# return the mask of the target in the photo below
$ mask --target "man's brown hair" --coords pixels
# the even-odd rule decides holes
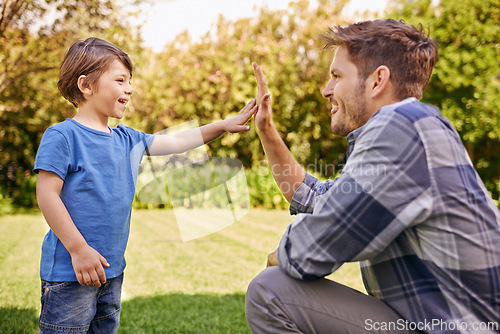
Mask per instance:
[[[387,19],[359,22],[344,27],[336,26],[332,27],[322,36],[326,43],[325,49],[342,46],[346,48],[352,61],[358,68],[360,79],[364,80],[380,66],[385,65],[389,68],[396,92],[397,97],[401,99],[412,97],[421,98],[423,91],[429,80],[438,56],[438,48],[435,42],[431,40],[423,30],[421,24],[419,29],[402,21]]]
[[[78,78],[82,75],[86,75],[85,84],[96,85],[99,78],[107,69],[114,60],[118,60],[129,70],[131,77],[133,68],[132,62],[127,54],[119,48],[108,42],[98,38],[89,38],[85,40],[78,40],[71,45],[61,65],[59,75],[58,88],[62,95],[77,108],[80,103],[86,101],[78,86]]]

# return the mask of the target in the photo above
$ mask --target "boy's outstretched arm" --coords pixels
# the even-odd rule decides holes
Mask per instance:
[[[219,137],[225,132],[229,132],[233,133],[237,132],[248,131],[251,127],[244,124],[256,113],[258,106],[254,98],[234,117],[202,126],[198,128],[187,130],[174,135],[156,135],[149,151],[151,155],[164,155],[174,153],[180,153],[198,147]]]
[[[61,241],[71,255],[72,263],[78,282],[82,285],[94,286],[98,287],[106,282],[105,272],[103,266],[110,267],[105,258],[89,245],[76,227],[59,195],[61,191],[64,182],[57,174],[40,169],[36,189],[36,195],[39,206],[48,224],[52,230]]]

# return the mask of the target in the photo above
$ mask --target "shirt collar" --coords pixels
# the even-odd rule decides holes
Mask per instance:
[[[354,130],[347,135],[348,146],[347,153],[347,158],[349,157],[352,152],[354,148],[355,142],[359,135],[362,131],[366,124]],[[419,101],[414,97],[410,97],[398,102],[388,105],[386,105],[379,109],[372,117],[373,117],[380,112],[380,110],[389,108],[394,109],[402,105],[416,101]]]
[[[410,103],[415,101],[419,101],[414,97],[410,97],[392,104],[386,105],[380,108],[379,111],[385,109],[393,109],[393,110],[405,104]]]
[[[347,160],[354,149],[355,142],[357,138],[362,131],[365,126],[365,125],[362,126],[354,130],[347,135],[348,146],[347,151],[347,158],[346,158]]]
[[[365,125],[362,126],[354,130],[347,135],[347,140],[349,145],[354,144],[354,143],[361,132],[365,126]]]

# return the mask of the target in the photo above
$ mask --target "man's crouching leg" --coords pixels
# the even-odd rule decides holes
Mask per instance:
[[[292,278],[287,275],[278,267],[270,267],[261,272],[249,285],[246,295],[246,316],[252,333],[356,333],[389,333],[381,328],[384,326],[372,326],[373,323],[395,324],[402,321],[401,317],[382,301],[340,284],[327,279],[321,279],[314,281],[304,281]],[[392,331],[398,333],[412,333],[409,331]]]

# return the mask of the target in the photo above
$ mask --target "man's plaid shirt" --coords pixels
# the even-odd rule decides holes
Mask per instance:
[[[433,333],[451,333],[456,332],[485,333],[489,331],[475,331],[475,324],[493,322],[492,327],[497,330],[500,322],[500,213],[473,167],[457,132],[437,108],[411,99],[383,107],[362,127],[349,134],[348,159],[340,176],[333,181],[321,182],[308,174],[293,196],[290,212],[298,215],[283,236],[278,249],[278,265],[291,276],[301,279],[317,279],[332,273],[345,262],[360,261],[363,279],[369,294],[384,301],[404,318],[417,324],[425,331]],[[430,327],[430,322],[442,324]]]

